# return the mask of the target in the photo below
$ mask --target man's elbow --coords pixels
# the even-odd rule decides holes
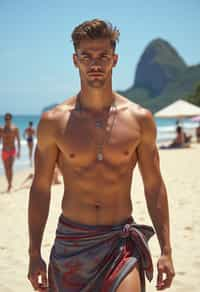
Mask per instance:
[[[166,188],[164,183],[162,179],[158,182],[158,183],[151,186],[152,187],[145,188],[145,196],[148,203],[153,203],[158,209],[163,199],[166,195]]]
[[[166,192],[166,188],[164,183],[161,177],[158,180],[152,183],[147,185],[148,186],[144,186],[144,190],[146,198],[148,199],[148,198],[152,200]]]
[[[39,184],[33,180],[30,190],[30,196],[37,197],[46,197],[46,198],[50,197],[51,184],[48,182],[44,182],[41,184]]]

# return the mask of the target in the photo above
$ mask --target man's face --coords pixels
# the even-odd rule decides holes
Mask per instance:
[[[5,124],[9,126],[11,124],[12,118],[10,115],[6,115],[4,118],[5,122]]]
[[[73,56],[75,66],[79,68],[80,75],[81,81],[85,83],[90,87],[96,88],[100,88],[104,86],[106,80],[111,79],[112,75],[112,68],[116,65],[118,57],[114,52],[109,39],[103,39],[89,40],[82,40],[76,52]]]

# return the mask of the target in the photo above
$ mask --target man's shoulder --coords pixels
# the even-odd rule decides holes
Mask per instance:
[[[59,104],[53,108],[47,111],[43,112],[40,118],[40,119],[37,130],[39,134],[44,134],[48,136],[51,136],[55,134],[59,128],[63,126],[69,118],[70,114],[73,109],[74,108],[73,103],[74,98],[70,98],[65,101]]]
[[[18,127],[14,124],[12,124],[10,128],[11,132],[13,132],[14,133],[19,131]]]
[[[135,103],[134,101],[130,100],[125,97],[121,95],[117,94],[119,102],[119,106],[120,104],[121,108],[128,109],[134,116],[140,120],[145,122],[145,121],[149,122],[148,121],[153,119],[153,115],[152,115],[151,111],[144,107],[139,104]]]
[[[74,107],[74,102],[75,98],[73,97],[72,97],[57,105],[51,109],[42,113],[41,117],[41,121],[46,122],[50,122],[54,121],[54,122],[59,120],[63,118],[64,115],[66,117],[67,114],[70,114]]]

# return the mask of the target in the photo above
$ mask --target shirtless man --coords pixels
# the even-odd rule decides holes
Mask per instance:
[[[133,170],[138,162],[144,185],[144,191],[149,212],[160,244],[161,252],[157,265],[158,270],[157,289],[161,290],[170,287],[174,274],[169,229],[169,216],[166,189],[159,169],[159,157],[156,145],[156,128],[151,113],[147,110],[112,91],[112,70],[116,66],[118,57],[114,50],[120,32],[110,24],[97,19],[84,23],[75,28],[72,34],[72,38],[75,50],[73,57],[74,64],[79,71],[81,84],[81,88],[78,94],[52,110],[43,114],[38,129],[38,140],[35,159],[35,174],[30,193],[29,206],[29,235],[30,239],[29,252],[30,259],[28,277],[34,289],[40,291],[65,291],[138,292],[145,291],[144,284],[144,270],[150,281],[152,277],[152,265],[147,243],[148,238],[153,235],[152,227],[135,224],[132,217],[131,187]],[[46,266],[41,254],[41,245],[43,234],[49,211],[50,197],[50,189],[54,167],[57,162],[62,173],[65,187],[62,203],[62,213],[59,219],[55,242],[50,257],[48,282],[47,283]]]
[[[12,123],[12,116],[10,113],[6,113],[4,117],[5,121],[5,125],[2,129],[0,126],[0,141],[2,138],[2,145],[3,143],[2,150],[2,159],[5,171],[6,176],[8,183],[8,187],[7,192],[11,192],[10,191],[12,187],[13,171],[13,166],[16,155],[19,159],[20,155],[20,137],[18,128],[13,124]],[[17,139],[17,149],[16,151],[15,142]]]
[[[183,147],[185,143],[185,137],[184,132],[181,126],[178,126],[176,129],[176,136],[175,138],[169,146],[169,148],[172,147]]]
[[[24,137],[27,141],[28,148],[29,150],[29,158],[31,166],[32,164],[32,155],[34,143],[35,129],[33,127],[33,123],[31,120],[29,123],[29,127],[25,129],[23,136],[24,136]]]

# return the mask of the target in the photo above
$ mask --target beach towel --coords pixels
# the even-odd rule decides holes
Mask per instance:
[[[49,265],[49,292],[110,292],[114,292],[126,276],[134,267],[138,262],[141,280],[142,292],[145,292],[145,275],[150,282],[153,276],[153,267],[150,253],[147,242],[154,233],[153,228],[149,226],[136,224],[132,217],[120,224],[112,225],[100,225],[94,226],[77,223],[72,221],[61,215],[58,224],[55,241],[51,251]]]

